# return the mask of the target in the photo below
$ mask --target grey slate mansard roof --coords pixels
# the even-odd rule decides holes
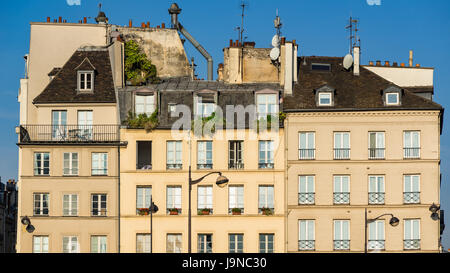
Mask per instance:
[[[365,68],[361,66],[359,76],[354,76],[352,70],[348,71],[342,67],[343,58],[339,57],[321,57],[314,56],[310,57],[306,57],[306,65],[304,65],[305,57],[299,58],[299,80],[294,86],[292,96],[286,96],[284,100],[284,112],[330,111],[339,111],[398,110],[443,110],[442,106],[432,101],[421,97],[406,88],[399,87]],[[335,89],[334,98],[334,105],[330,107],[318,106],[316,102],[315,90],[326,85]],[[383,100],[383,90],[392,86],[403,90],[401,98],[401,105],[397,106],[385,106]],[[331,72],[315,71],[311,70],[311,63],[318,63],[331,64]]]
[[[61,69],[53,69],[49,75],[56,75],[40,94],[33,101],[34,104],[64,103],[115,103],[116,99],[112,72],[109,54],[107,49],[103,47],[89,47],[76,50],[69,60],[67,61]],[[94,93],[82,93],[77,92],[77,70],[91,70],[94,69]]]

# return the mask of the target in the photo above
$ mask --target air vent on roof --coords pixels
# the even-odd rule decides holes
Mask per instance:
[[[331,64],[327,64],[313,63],[311,69],[317,71],[331,71]]]

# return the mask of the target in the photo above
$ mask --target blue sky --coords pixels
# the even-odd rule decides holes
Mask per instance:
[[[273,23],[277,7],[283,23],[282,33],[290,40],[294,39],[300,44],[300,55],[344,56],[348,51],[348,34],[345,29],[350,15],[360,19],[360,35],[362,43],[362,63],[367,64],[369,60],[408,62],[409,50],[414,50],[414,62],[427,67],[435,67],[435,100],[446,108],[450,105],[450,2],[446,0],[422,1],[416,0],[380,0],[380,5],[368,5],[377,0],[317,0],[313,1],[295,0],[247,0],[248,7],[245,26],[247,41],[255,41],[257,47],[270,47],[270,41],[275,32]],[[24,64],[23,57],[29,50],[29,21],[45,21],[47,16],[54,18],[61,16],[69,22],[77,22],[86,16],[91,23],[98,12],[98,0],[18,0],[3,2],[0,11],[0,32],[2,40],[0,47],[0,54],[3,65],[0,66],[0,93],[2,97],[0,101],[0,174],[5,182],[8,178],[17,178],[18,155],[16,143],[17,139],[14,129],[18,124],[18,109],[17,97],[20,79],[24,74]],[[215,62],[214,66],[223,61],[222,49],[228,45],[230,39],[239,38],[235,28],[240,25],[240,0],[179,0],[177,2],[183,10],[179,19],[185,27],[212,55]],[[170,26],[170,18],[167,11],[172,1],[160,0],[103,0],[103,9],[113,24],[126,25],[129,19],[133,19],[134,25],[149,21],[152,26],[159,25],[163,22]],[[441,198],[442,208],[448,210],[447,227],[444,237],[444,246],[450,249],[450,132],[447,113],[441,140],[441,164],[442,178]],[[189,57],[195,57],[200,78],[206,78],[206,61],[186,42]]]

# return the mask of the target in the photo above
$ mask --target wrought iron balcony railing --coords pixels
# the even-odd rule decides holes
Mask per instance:
[[[259,169],[274,169],[274,163],[259,163],[258,166]]]
[[[370,192],[368,195],[369,200],[369,204],[381,205],[385,203],[385,193],[379,192]]]
[[[315,149],[299,149],[299,160],[314,160],[315,158]]]
[[[350,250],[350,240],[334,240],[334,250]]]
[[[420,202],[420,192],[404,192],[404,203],[407,204],[419,204]]]
[[[419,250],[420,248],[420,239],[406,239],[408,240],[404,240],[404,249],[407,250]]]
[[[204,169],[211,169],[213,168],[213,164],[211,163],[202,164],[198,163],[197,165],[197,169],[201,170]]]
[[[46,144],[57,143],[115,143],[120,142],[120,125],[20,125],[20,144],[37,144],[42,143]]]
[[[334,151],[334,159],[337,160],[346,160],[350,159],[350,149],[348,148],[335,148]]]
[[[299,199],[298,201],[299,205],[313,205],[315,202],[315,193],[299,193],[298,197]]]
[[[407,159],[419,159],[420,157],[420,149],[419,147],[417,148],[404,148],[404,158]]]
[[[315,240],[299,240],[298,242],[299,246],[298,244],[299,251],[314,251],[315,249]]]
[[[380,160],[385,159],[385,148],[369,148],[369,159],[378,160],[376,159]]]
[[[182,165],[181,163],[179,164],[170,164],[168,162],[166,166],[167,170],[180,170],[182,169]]]
[[[137,164],[136,165],[136,169],[139,170],[152,170],[152,164],[144,163],[139,163]]]
[[[346,192],[335,192],[334,195],[334,204],[338,204],[336,205],[343,204],[349,204],[350,202],[350,193]]]
[[[368,249],[371,250],[385,250],[385,240],[370,240],[369,238],[368,243]]]
[[[229,162],[229,169],[244,169],[244,163],[242,162],[236,161],[238,162]]]

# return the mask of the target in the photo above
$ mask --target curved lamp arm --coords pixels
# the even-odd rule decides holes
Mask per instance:
[[[392,214],[386,213],[388,214],[383,214],[377,217],[372,219],[368,219],[367,222],[370,223],[374,222],[382,217],[387,216],[391,216],[393,219],[394,215]]]
[[[214,174],[218,174],[220,176],[223,174],[220,172],[211,172],[200,178],[195,180],[191,180],[190,183],[190,185],[194,185],[199,183],[205,178],[210,175]]]

